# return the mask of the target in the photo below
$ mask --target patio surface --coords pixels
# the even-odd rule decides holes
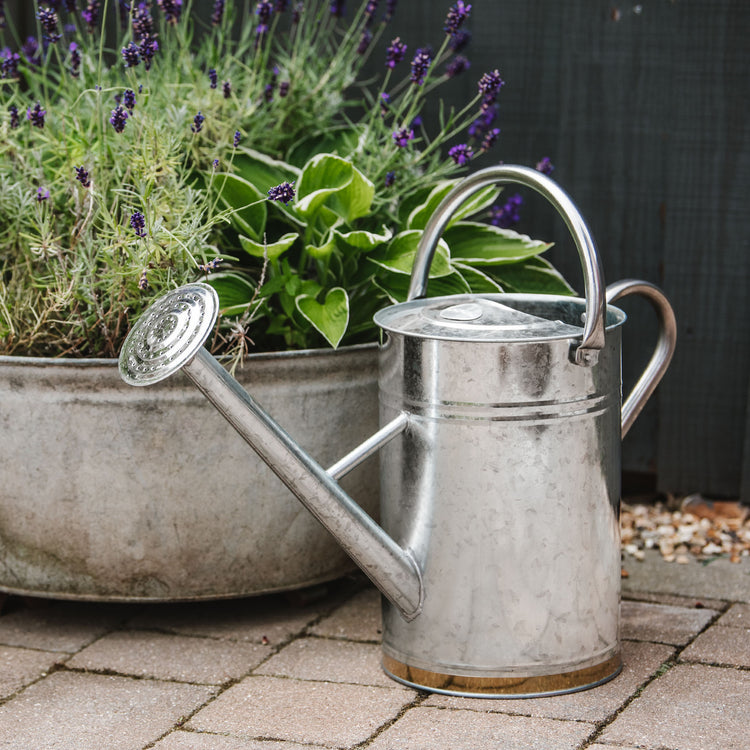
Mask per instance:
[[[628,578],[623,580],[622,632],[625,667],[620,676],[601,687],[571,695],[527,700],[462,699],[418,692],[391,681],[379,669],[380,618],[378,593],[358,574],[326,586],[295,593],[231,601],[176,604],[101,604],[8,598],[0,616],[0,747],[16,750],[304,750],[369,748],[373,750],[610,749],[747,750],[750,740],[750,557],[735,565],[725,559],[681,565],[664,562],[656,551],[649,551],[644,562],[625,559]]]

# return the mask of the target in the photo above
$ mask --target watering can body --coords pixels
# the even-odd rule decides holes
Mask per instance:
[[[600,263],[587,227],[567,195],[548,178],[527,168],[504,165],[476,172],[448,194],[426,226],[417,253],[407,302],[380,311],[374,319],[381,329],[380,364],[381,430],[327,470],[301,449],[202,346],[219,312],[217,295],[208,285],[189,285],[157,301],[131,331],[120,355],[120,373],[131,385],[149,385],[180,368],[336,539],[384,593],[383,666],[394,679],[412,686],[450,694],[502,698],[557,694],[591,687],[612,678],[620,671],[619,632],[620,549],[619,542],[620,441],[665,372],[674,350],[676,325],[665,295],[648,282],[624,281],[605,289]],[[441,234],[456,209],[472,194],[495,182],[524,184],[548,198],[565,220],[575,240],[584,274],[585,299],[539,295],[471,295],[424,299],[430,264]],[[630,294],[644,295],[657,311],[660,329],[656,348],[647,368],[621,409],[620,336],[625,314],[610,303]],[[381,526],[368,516],[340,487],[337,480],[379,450],[381,462]]]
[[[409,622],[385,599],[384,604],[383,664],[390,674],[404,683],[449,693],[487,695],[535,695],[593,686],[619,672],[619,615],[620,571],[619,521],[621,407],[620,388],[620,330],[625,314],[610,306],[604,346],[594,367],[581,367],[570,360],[570,339],[486,341],[431,338],[385,329],[380,355],[380,410],[384,425],[401,412],[409,413],[409,427],[381,450],[381,525],[400,545],[413,551],[422,572],[425,593],[420,615]],[[514,309],[545,313],[578,324],[586,305],[581,299],[499,294],[496,300]],[[452,298],[405,303],[412,308],[459,309],[475,304],[475,298]],[[389,310],[378,321],[390,327]]]

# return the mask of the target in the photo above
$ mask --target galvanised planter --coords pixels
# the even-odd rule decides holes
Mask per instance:
[[[115,359],[68,360],[1,356],[0,369],[0,591],[34,596],[116,601],[141,600],[167,601],[233,597],[298,588],[338,577],[354,568],[348,556],[234,432],[226,429],[225,421],[182,375],[148,389],[134,389],[121,382]],[[235,375],[293,436],[325,465],[331,464],[378,428],[377,349],[370,346],[252,355]],[[349,492],[372,514],[377,514],[379,488],[377,459],[369,461],[343,480]]]

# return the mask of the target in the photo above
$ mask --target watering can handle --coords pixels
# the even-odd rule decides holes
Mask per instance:
[[[659,324],[659,333],[656,346],[646,368],[623,404],[621,420],[622,426],[622,438],[628,432],[665,373],[673,356],[676,344],[676,321],[672,307],[663,292],[657,286],[645,281],[627,279],[609,285],[606,290],[606,302],[610,304],[625,296],[637,294],[646,298],[652,305],[657,313]]]
[[[511,165],[499,165],[480,170],[464,179],[445,197],[427,223],[418,247],[410,281],[408,300],[423,297],[426,292],[430,266],[439,240],[451,217],[467,198],[482,189],[494,184],[518,183],[535,190],[550,201],[565,221],[575,241],[584,273],[586,304],[586,316],[582,340],[575,352],[575,363],[582,365],[592,365],[596,363],[599,351],[604,345],[604,330],[605,302],[603,273],[594,242],[582,217],[569,197],[554,181],[536,170],[527,167]]]

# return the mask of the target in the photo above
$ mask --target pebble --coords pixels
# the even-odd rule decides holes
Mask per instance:
[[[621,528],[622,548],[624,553],[640,561],[645,560],[645,550],[657,548],[665,561],[687,564],[692,560],[709,560],[718,557],[728,558],[731,563],[739,563],[743,557],[750,555],[750,512],[729,516],[714,513],[711,518],[697,516],[690,512],[669,510],[663,503],[657,503],[652,505],[623,503],[621,510]]]

